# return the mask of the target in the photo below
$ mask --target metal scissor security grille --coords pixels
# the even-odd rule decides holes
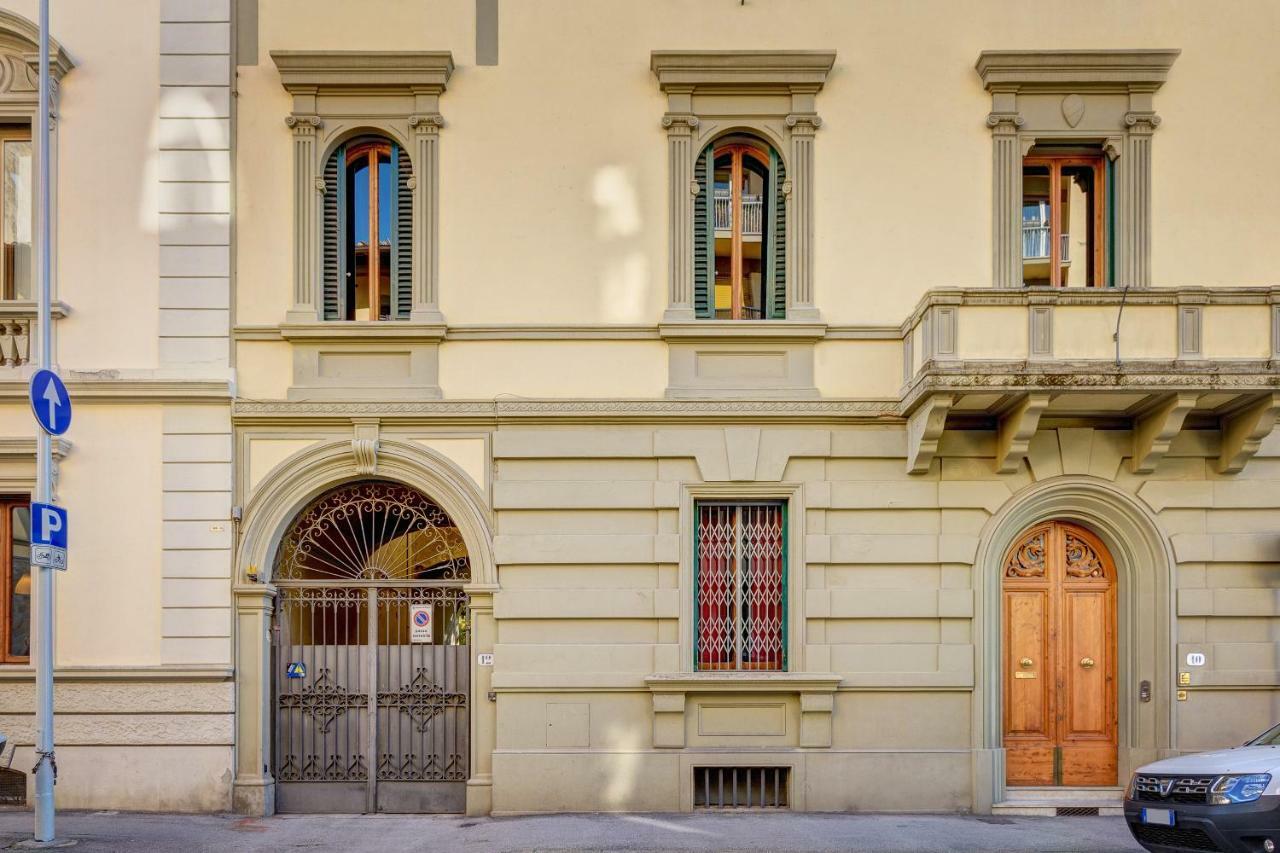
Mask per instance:
[[[694,767],[694,807],[701,809],[784,809],[789,807],[789,766],[756,767],[719,766],[715,767]]]
[[[696,507],[696,664],[698,670],[785,670],[786,550],[785,505],[777,502],[737,504],[699,503]]]
[[[465,809],[465,784],[469,774],[469,695],[470,673],[468,596],[460,586],[470,575],[463,543],[446,514],[415,491],[393,484],[368,481],[344,486],[321,497],[301,513],[282,544],[276,566],[279,589],[273,652],[276,689],[274,761],[278,808],[282,811],[335,812],[457,812]]]

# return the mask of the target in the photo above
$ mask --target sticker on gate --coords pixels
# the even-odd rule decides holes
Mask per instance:
[[[409,612],[410,626],[410,643],[431,643],[433,639],[432,623],[433,619],[433,606],[429,604],[415,604],[410,606]]]
[[[286,676],[291,679],[298,678],[306,678],[306,668],[304,663],[300,662],[292,662],[287,665],[286,672]]]

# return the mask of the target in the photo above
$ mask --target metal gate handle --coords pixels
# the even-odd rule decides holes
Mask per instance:
[[[1080,660],[1080,666],[1086,669],[1092,669],[1095,665],[1095,661],[1090,657],[1085,657]]]

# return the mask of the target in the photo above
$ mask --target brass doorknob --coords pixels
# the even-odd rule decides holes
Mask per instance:
[[[1094,668],[1095,664],[1095,660],[1090,657],[1085,657],[1080,660],[1080,666],[1086,669]]]
[[[1022,668],[1028,668],[1033,667],[1034,663],[1032,659],[1028,657],[1024,657],[1018,662]]]

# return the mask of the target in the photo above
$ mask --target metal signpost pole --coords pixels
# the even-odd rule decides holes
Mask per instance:
[[[35,637],[37,712],[35,787],[35,842],[52,842],[55,837],[54,787],[56,768],[54,760],[53,679],[54,653],[54,568],[48,566],[32,567],[36,573],[38,611]],[[39,0],[39,101],[35,118],[39,172],[38,216],[37,229],[39,252],[37,261],[39,280],[38,313],[39,367],[47,371],[52,367],[50,302],[51,296],[50,135],[49,0]],[[42,504],[51,502],[52,467],[51,435],[41,427],[37,432],[37,476],[34,500]]]

